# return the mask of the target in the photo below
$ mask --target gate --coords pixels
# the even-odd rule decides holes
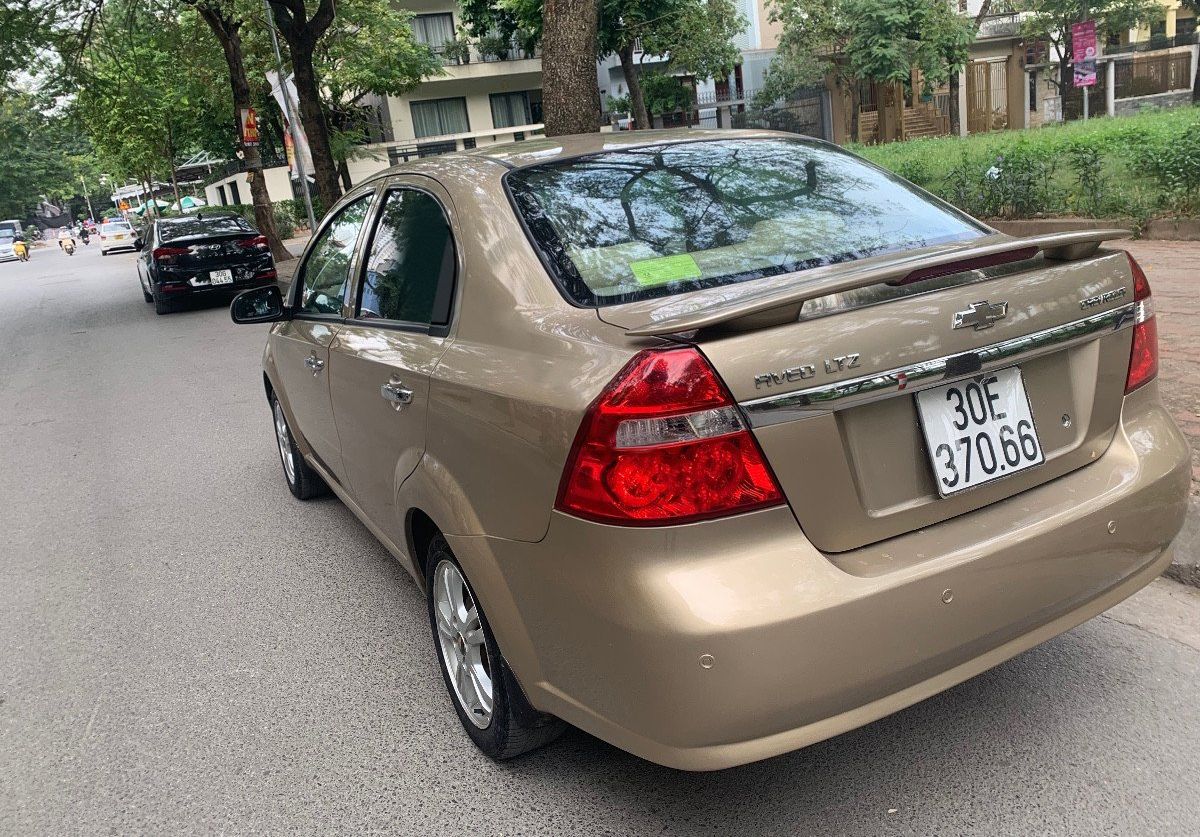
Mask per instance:
[[[1007,63],[1009,58],[1001,60],[989,61],[971,61],[967,68],[968,132],[978,133],[1005,129],[1008,125],[1007,102]]]

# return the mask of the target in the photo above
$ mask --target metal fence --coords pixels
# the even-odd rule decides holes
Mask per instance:
[[[731,115],[731,128],[752,128],[784,131],[818,137],[825,137],[824,124],[824,112],[821,95],[809,95],[789,102],[785,105],[758,110],[749,110]]]
[[[1199,34],[1195,31],[1170,36],[1162,35],[1153,35],[1148,40],[1131,43],[1105,46],[1104,52],[1107,55],[1158,50],[1192,45],[1197,43]]]
[[[1115,97],[1120,99],[1165,93],[1174,90],[1185,90],[1191,88],[1191,56],[1188,52],[1158,56],[1139,56],[1127,61],[1115,62]]]

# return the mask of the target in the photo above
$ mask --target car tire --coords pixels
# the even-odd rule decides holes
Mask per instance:
[[[277,397],[271,395],[272,417],[284,476],[290,491],[297,499],[306,500],[321,496],[328,492],[328,486],[317,472],[308,465],[296,444],[285,414]]]
[[[160,293],[154,293],[151,298],[154,305],[155,313],[159,315],[169,314],[175,311],[175,302],[165,297]]]
[[[440,670],[452,704],[465,731],[479,749],[494,760],[505,760],[529,752],[553,741],[567,728],[564,722],[531,706],[496,643],[486,616],[462,570],[445,539],[438,534],[429,545],[426,563],[426,593],[428,617]],[[456,672],[451,672],[451,658]],[[456,677],[463,684],[456,687]]]
[[[152,303],[155,301],[154,297],[152,293],[146,290],[145,285],[140,283],[140,279],[139,282],[143,295],[145,303]]]

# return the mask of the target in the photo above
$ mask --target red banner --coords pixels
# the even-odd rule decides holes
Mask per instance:
[[[1096,60],[1098,55],[1096,33],[1096,25],[1094,19],[1073,24],[1071,28],[1072,44],[1072,51],[1074,62],[1073,82],[1075,87],[1086,87],[1095,86],[1097,81],[1097,65]]]
[[[244,146],[257,146],[259,143],[259,135],[255,110],[252,108],[245,108],[241,110],[240,128],[241,126],[241,141]]]

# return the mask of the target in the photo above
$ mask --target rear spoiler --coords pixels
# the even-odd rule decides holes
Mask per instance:
[[[736,295],[726,286],[673,299],[651,314],[653,321],[625,330],[629,336],[657,336],[678,334],[744,320],[747,327],[781,321],[779,309],[794,307],[797,318],[804,301],[880,283],[902,284],[1033,257],[1040,252],[1046,259],[1067,261],[1085,258],[1096,252],[1102,242],[1130,237],[1132,232],[1120,229],[1098,229],[1026,237],[988,236],[987,243],[952,247],[918,255],[893,257],[867,265],[850,262],[813,269],[808,278],[796,273],[775,277],[771,287]]]

